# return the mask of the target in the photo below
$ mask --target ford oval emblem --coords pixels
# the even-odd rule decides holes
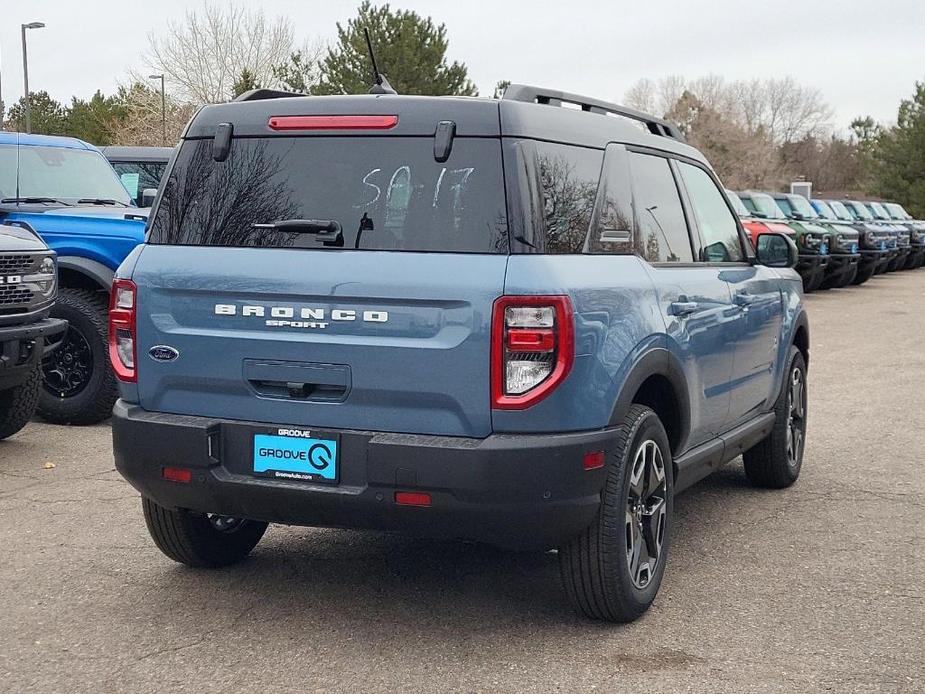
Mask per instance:
[[[149,356],[156,361],[163,362],[168,362],[176,360],[179,356],[179,352],[175,348],[165,345],[156,345],[149,349]]]

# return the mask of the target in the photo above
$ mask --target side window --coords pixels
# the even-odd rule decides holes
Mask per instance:
[[[636,241],[638,254],[650,262],[692,262],[693,258],[689,233],[676,183],[668,161],[663,157],[632,152],[630,156],[637,236]]]
[[[684,182],[697,220],[704,245],[700,259],[707,262],[740,262],[744,260],[744,255],[735,218],[718,187],[706,171],[698,167],[682,162],[678,162],[679,171]]]
[[[603,167],[588,239],[587,252],[594,254],[633,254],[635,250],[633,240],[633,229],[632,191],[627,152],[623,145],[610,144],[605,151]]]
[[[578,254],[582,252],[589,229],[600,180],[603,153],[599,150],[565,145],[537,142],[536,147],[538,169],[541,182],[546,235],[545,246],[541,251],[550,254]]]

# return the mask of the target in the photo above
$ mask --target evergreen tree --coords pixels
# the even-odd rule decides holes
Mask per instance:
[[[369,0],[363,1],[355,18],[348,20],[346,27],[337,24],[338,41],[328,51],[321,64],[319,84],[311,91],[316,94],[351,94],[367,92],[374,79],[363,31],[364,27],[369,30],[380,71],[387,76],[390,83],[400,94],[435,95],[477,95],[477,87],[468,79],[466,66],[456,61],[447,64],[446,53],[448,43],[445,24],[435,25],[430,17],[424,18],[412,11],[392,10],[389,5],[373,6]]]

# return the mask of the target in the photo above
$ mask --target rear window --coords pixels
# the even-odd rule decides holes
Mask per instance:
[[[184,141],[151,224],[148,243],[248,247],[324,248],[316,234],[284,231],[265,226],[282,220],[316,220],[336,222],[342,231],[333,246],[361,250],[438,251],[506,254],[509,248],[500,143],[497,139],[456,138],[448,161],[436,162],[432,137],[275,137],[234,139],[227,161],[213,161],[211,139]]]

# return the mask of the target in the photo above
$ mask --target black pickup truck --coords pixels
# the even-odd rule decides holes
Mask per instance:
[[[25,228],[0,225],[0,440],[8,437],[22,429],[31,418],[37,405],[41,380],[41,360],[58,346],[67,326],[67,321],[48,317],[56,298],[57,286],[56,256],[40,238]]]

